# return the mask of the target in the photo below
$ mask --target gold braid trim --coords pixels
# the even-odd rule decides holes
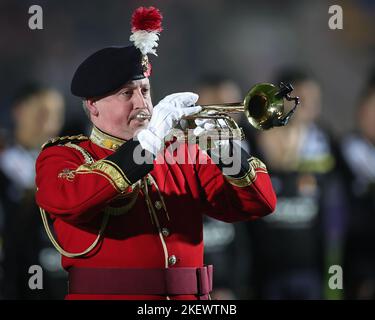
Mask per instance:
[[[84,158],[85,164],[81,165],[77,170],[64,169],[58,176],[62,178],[67,178],[67,180],[72,181],[76,173],[82,174],[87,173],[95,173],[104,176],[118,190],[123,191],[131,184],[121,169],[113,162],[106,160],[100,160],[95,162],[92,156],[83,148],[73,143],[74,140],[87,140],[87,137],[80,135],[79,136],[65,137],[60,137],[52,139],[45,144],[44,144],[42,148],[61,143],[68,147],[78,150]],[[96,247],[103,237],[110,216],[116,213],[105,209],[101,226],[96,238],[88,248],[81,252],[74,253],[65,251],[56,240],[49,226],[47,215],[44,209],[39,207],[44,227],[48,237],[55,248],[60,254],[66,257],[71,258],[81,257],[86,255],[92,251]],[[134,201],[130,204],[133,205]]]
[[[84,164],[78,167],[75,173],[80,174],[93,173],[98,174],[104,176],[118,191],[122,192],[131,185],[131,183],[120,168],[114,163],[110,161],[102,159],[102,160],[97,161],[90,164]]]
[[[240,187],[244,187],[249,186],[256,180],[258,171],[259,172],[264,173],[268,173],[265,165],[262,161],[255,157],[251,157],[248,161],[249,165],[249,169],[246,173],[246,174],[241,177],[237,178],[226,176],[225,177],[229,183],[235,186]]]
[[[93,242],[88,248],[81,252],[73,253],[65,251],[59,244],[53,235],[48,223],[47,215],[45,211],[45,210],[40,207],[39,207],[44,227],[49,238],[51,242],[57,251],[62,255],[69,258],[74,258],[84,256],[86,255],[94,249],[102,238],[108,222],[110,214],[104,214],[103,217],[102,223],[100,229],[96,238]]]
[[[74,172],[76,174],[80,174],[93,173],[101,175],[105,177],[115,188],[121,192],[125,190],[131,184],[119,166],[113,162],[103,159],[98,161],[94,161],[93,157],[83,148],[75,144],[71,143],[67,143],[65,146],[78,150],[84,157],[85,163],[77,168]]]
[[[81,153],[84,158],[85,162],[85,163],[90,164],[94,162],[94,160],[90,153],[88,152],[83,148],[78,145],[74,144],[70,142],[69,142],[64,146],[69,147],[75,149]]]
[[[55,137],[49,140],[42,145],[41,148],[43,150],[48,147],[59,144],[64,144],[75,141],[82,142],[80,141],[88,140],[89,138],[81,134],[79,135],[69,136]]]

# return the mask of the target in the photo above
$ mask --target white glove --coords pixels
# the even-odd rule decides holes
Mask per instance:
[[[163,99],[154,107],[152,117],[146,129],[143,129],[136,133],[136,137],[140,143],[143,149],[147,150],[156,156],[164,145],[163,139],[165,138],[184,116],[188,116],[200,112],[202,108],[199,106],[194,106],[199,97],[197,94],[189,92],[185,92],[181,93],[175,93],[167,96]]]
[[[198,137],[204,135],[208,134],[209,132],[213,133],[217,130],[227,130],[229,129],[227,125],[224,120],[220,119],[196,119],[194,123],[198,126],[194,130],[194,135]],[[230,145],[228,140],[220,140],[212,139],[211,141],[210,154],[219,158],[220,154],[224,155],[228,154],[229,156]],[[210,112],[207,113],[210,114]]]
[[[243,159],[242,152],[246,153],[243,149],[241,140],[235,139],[229,140],[225,140],[211,139],[211,146],[208,151],[209,154],[214,163],[219,164],[224,175],[229,176],[235,176],[239,174],[243,170],[242,165]],[[226,122],[222,119],[196,119],[195,122],[197,126],[194,130],[194,135],[199,136],[210,133],[208,131],[219,130],[225,131],[226,130],[230,130]]]
[[[211,142],[210,154],[212,158],[224,160],[227,159],[232,158],[232,154],[233,148],[240,150],[241,146],[241,141],[234,139],[232,146],[229,140],[224,140],[212,139]],[[228,131],[230,130],[226,122],[222,119],[196,119],[195,122],[197,126],[194,130],[194,135],[198,137],[209,133],[209,131],[217,130]],[[216,112],[207,112],[213,114]]]

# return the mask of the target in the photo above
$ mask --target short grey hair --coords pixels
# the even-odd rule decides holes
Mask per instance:
[[[89,120],[91,121],[90,112],[88,108],[87,107],[87,100],[82,100],[82,106],[85,113]]]

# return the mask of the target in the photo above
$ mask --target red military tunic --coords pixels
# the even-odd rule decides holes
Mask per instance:
[[[59,244],[68,252],[80,252],[86,249],[95,239],[101,226],[104,214],[109,214],[109,220],[100,243],[85,256],[72,258],[62,256],[62,266],[69,271],[71,267],[90,268],[174,268],[203,266],[203,243],[202,218],[204,214],[226,222],[244,221],[257,218],[273,212],[276,204],[276,198],[265,166],[256,158],[250,159],[250,169],[243,177],[235,179],[224,176],[218,166],[212,162],[208,155],[195,145],[181,145],[179,149],[184,146],[183,154],[186,158],[186,164],[159,163],[159,157],[155,160],[150,172],[138,177],[118,164],[109,156],[124,142],[94,128],[90,139],[81,136],[78,140],[61,138],[53,141],[43,149],[36,162],[36,202],[52,217],[54,230]],[[165,295],[131,295],[67,294],[66,299],[167,299]],[[176,158],[176,152],[167,147],[164,154],[166,159]],[[196,295],[174,295],[170,299],[197,299]],[[136,182],[129,179],[131,175],[135,176]]]

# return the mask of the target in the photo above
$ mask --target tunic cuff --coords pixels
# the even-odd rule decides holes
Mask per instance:
[[[111,163],[117,167],[121,171],[129,185],[133,184],[153,170],[154,164],[153,165],[154,156],[148,151],[142,148],[139,142],[132,139],[127,141],[112,154],[105,159],[106,161]]]
[[[225,177],[229,183],[235,186],[240,187],[245,187],[250,185],[255,181],[257,177],[257,173],[261,172],[264,173],[268,173],[266,167],[262,161],[255,157],[251,157],[251,158],[247,160],[248,165],[248,169],[246,173],[241,176],[235,176],[237,177],[231,176],[225,176]]]

